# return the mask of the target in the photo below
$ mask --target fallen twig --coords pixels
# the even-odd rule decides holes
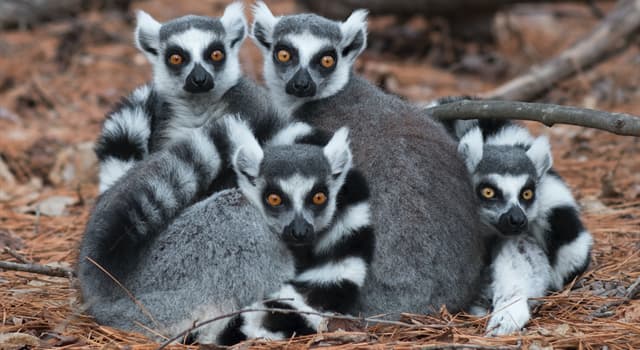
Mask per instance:
[[[453,327],[449,325],[438,324],[424,325],[426,324],[416,325],[399,321],[386,320],[374,318],[358,317],[336,314],[297,310],[290,309],[270,308],[249,308],[232,312],[199,322],[194,323],[194,325],[187,329],[177,334],[160,345],[160,347],[156,350],[161,350],[165,348],[173,342],[187,335],[191,332],[201,327],[219,320],[233,317],[240,314],[254,312],[274,312],[288,314],[292,313],[297,314],[313,315],[325,318],[346,320],[351,321],[355,321],[365,323],[373,323],[385,325],[400,326],[406,328],[418,329],[429,328],[434,328],[443,329]]]
[[[640,0],[621,0],[616,6],[603,20],[598,27],[586,37],[556,57],[541,65],[531,68],[529,72],[508,82],[497,88],[481,96],[488,99],[529,101],[535,98],[560,81],[570,77],[579,72],[626,48],[635,38],[635,34],[640,28]]]
[[[57,277],[72,277],[76,274],[72,270],[61,267],[53,267],[45,265],[34,263],[17,263],[4,261],[0,261],[0,269],[17,271],[33,273],[50,276]]]
[[[461,119],[484,119],[488,118],[503,119],[513,119],[537,121],[549,126],[556,124],[568,124],[604,130],[620,135],[633,136],[640,136],[640,117],[622,113],[615,113],[582,108],[549,104],[506,101],[472,100],[463,100],[427,108],[426,111],[435,118],[442,120]]]
[[[8,247],[4,247],[4,251],[8,254],[10,255],[21,263],[26,264],[33,263],[29,261],[25,258],[25,257],[16,251],[12,249],[7,246]]]

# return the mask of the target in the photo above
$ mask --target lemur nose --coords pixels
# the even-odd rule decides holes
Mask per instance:
[[[524,227],[527,223],[527,219],[522,210],[518,209],[519,210],[513,210],[513,211],[509,213],[509,222],[511,226],[516,228],[520,228]]]

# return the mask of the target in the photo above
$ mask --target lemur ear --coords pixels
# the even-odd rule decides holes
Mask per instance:
[[[239,47],[242,42],[246,37],[247,31],[247,23],[244,14],[244,7],[241,1],[236,1],[227,6],[220,20],[228,36],[231,48]]]
[[[274,16],[266,4],[262,1],[258,1],[252,8],[254,19],[252,27],[252,38],[259,48],[264,51],[270,51],[272,44],[272,39],[273,31],[279,19],[280,18]]]
[[[137,11],[137,23],[135,31],[135,42],[137,47],[151,60],[158,56],[159,49],[159,35],[161,23],[157,21],[147,13],[141,10]]]
[[[263,151],[248,125],[243,121],[236,117],[226,117],[225,121],[226,127],[231,145],[232,152],[235,152],[232,161],[233,167],[239,178],[244,178],[253,185],[255,185],[254,179],[259,175],[260,164],[263,158]]]
[[[458,146],[458,152],[463,159],[469,173],[473,173],[483,157],[483,137],[480,128],[476,127],[467,132],[461,139]]]
[[[526,153],[533,163],[536,168],[537,173],[539,177],[545,174],[552,166],[553,161],[548,138],[545,136],[540,136],[534,140],[530,147]]]
[[[352,163],[352,155],[349,146],[349,133],[348,128],[342,127],[335,132],[333,136],[323,150],[323,152],[331,167],[332,176],[337,177],[350,170]]]
[[[342,40],[340,45],[341,49],[341,53],[343,57],[347,57],[349,60],[354,61],[366,47],[367,33],[367,19],[368,11],[363,9],[358,9],[351,14],[347,20],[341,23],[340,27],[342,34]]]

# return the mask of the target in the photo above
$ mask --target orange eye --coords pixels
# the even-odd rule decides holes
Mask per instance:
[[[289,51],[285,50],[279,50],[277,54],[277,59],[281,62],[285,63],[289,61],[291,59],[291,55]]]
[[[173,65],[178,65],[182,64],[184,60],[182,56],[178,54],[172,54],[169,58],[169,63]]]
[[[267,196],[267,201],[271,206],[276,207],[282,204],[282,199],[279,195],[275,194],[271,194]]]
[[[491,199],[495,197],[495,192],[492,188],[488,187],[486,187],[481,190],[481,192],[482,196],[487,199]]]
[[[330,68],[335,64],[335,60],[332,56],[328,55],[321,57],[321,65],[326,68]]]
[[[325,203],[327,199],[327,197],[324,193],[320,192],[319,192],[315,194],[314,195],[312,199],[314,205],[321,205]]]
[[[530,200],[533,198],[534,194],[533,190],[529,189],[527,189],[522,192],[521,197],[525,200]]]
[[[210,56],[213,61],[218,62],[222,61],[223,60],[225,56],[223,52],[220,50],[214,50],[211,54]]]

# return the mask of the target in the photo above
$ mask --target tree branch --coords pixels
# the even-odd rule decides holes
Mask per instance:
[[[539,96],[557,83],[572,76],[581,71],[625,49],[634,38],[640,27],[640,0],[621,0],[616,6],[589,35],[558,56],[539,66],[531,68],[528,73],[524,74],[481,96],[488,99],[530,101]]]
[[[17,263],[4,261],[0,261],[0,269],[17,271],[33,273],[50,276],[57,277],[71,277],[75,275],[73,270],[60,267],[53,267],[39,264],[35,263]]]
[[[372,323],[404,327],[409,328],[431,328],[442,329],[449,328],[452,326],[440,324],[417,325],[398,321],[386,320],[375,318],[356,317],[345,315],[290,309],[270,308],[250,308],[224,314],[201,322],[196,322],[189,328],[179,333],[173,337],[167,340],[159,346],[157,350],[162,350],[175,341],[186,336],[191,332],[201,327],[216,321],[233,317],[240,314],[254,312],[274,312],[286,314],[298,314],[313,315],[331,319],[338,319],[352,321]],[[501,348],[504,349],[514,349],[512,348]],[[472,348],[475,349],[483,349],[481,348]]]
[[[460,119],[486,119],[490,118],[501,119],[512,119],[537,121],[548,126],[556,124],[567,124],[598,129],[625,136],[640,136],[640,117],[622,113],[614,113],[596,110],[575,107],[550,104],[505,101],[475,100],[462,100],[433,107],[426,108],[427,113],[437,119],[443,120]]]

